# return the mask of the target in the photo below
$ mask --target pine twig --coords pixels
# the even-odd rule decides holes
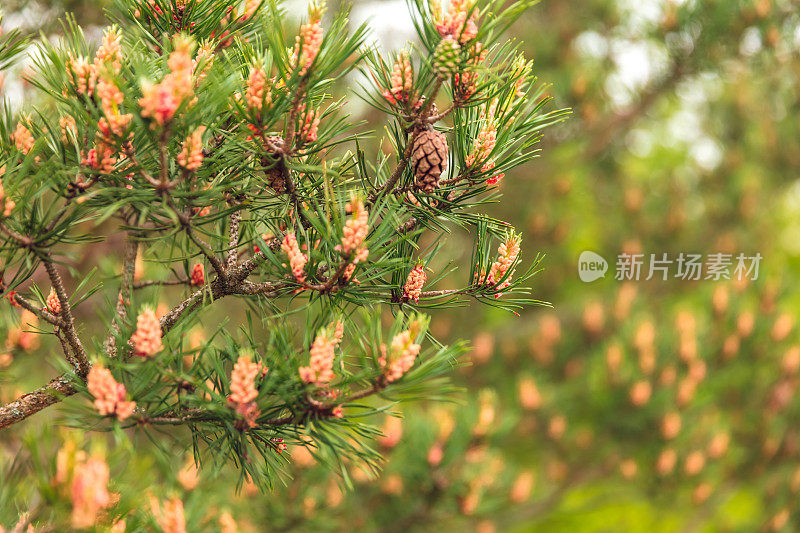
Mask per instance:
[[[45,309],[35,306],[29,301],[17,294],[14,294],[14,301],[21,307],[29,311],[57,328],[65,326],[63,322],[58,316],[54,315]]]
[[[10,229],[2,222],[0,222],[0,231],[12,239],[16,241],[19,245],[23,247],[28,248],[33,244],[33,240],[29,237],[21,235],[18,233]]]
[[[290,153],[293,151],[293,147],[296,129],[296,122],[298,118],[300,102],[305,94],[305,89],[308,79],[306,74],[299,83],[294,97],[292,102],[289,116],[287,120],[287,131],[285,139],[284,148],[285,153]]]
[[[415,121],[412,134],[406,145],[401,158],[397,166],[387,180],[380,192],[370,194],[367,200],[366,204],[373,204],[378,197],[387,193],[394,187],[402,175],[408,165],[411,158],[415,142],[418,137],[425,128],[421,125],[426,124],[435,99],[444,81],[438,78],[432,89],[432,93]]]
[[[15,401],[0,407],[0,429],[4,428],[21,421],[34,414],[60,401],[64,398],[77,393],[71,378],[64,374],[53,379],[45,386],[23,395]]]
[[[242,214],[237,203],[236,205],[237,209],[230,214],[229,229],[229,249],[227,253],[226,268],[229,270],[234,267],[237,261],[237,249],[239,242],[239,237]]]
[[[175,280],[147,280],[140,282],[135,282],[133,285],[133,289],[136,290],[145,288],[153,286],[166,286],[187,285],[191,285],[191,280],[187,279],[179,279]]]
[[[136,167],[136,171],[149,183],[154,186],[158,186],[159,181],[152,177],[144,168],[138,160],[133,149],[132,143],[123,143],[123,150],[127,158],[131,163],[132,165]]]
[[[344,273],[352,261],[351,257],[349,256],[344,257],[338,268],[323,284],[306,285],[306,288],[324,293],[329,292],[334,286]]]
[[[84,379],[89,372],[90,364],[84,348],[76,332],[71,306],[63,284],[63,280],[54,265],[50,252],[44,252],[40,255],[44,265],[61,306],[61,316],[64,323],[63,330],[65,334],[67,342],[70,346],[77,362],[77,370],[80,377]]]
[[[462,293],[468,289],[452,289],[450,290],[424,291],[420,293],[420,298],[432,298]]]
[[[139,243],[130,232],[125,244],[123,262],[123,270],[121,283],[119,288],[115,314],[111,326],[112,330],[106,340],[105,345],[106,352],[111,357],[115,357],[117,352],[116,343],[116,336],[120,331],[120,324],[127,316],[127,307],[130,303],[131,293],[133,280],[135,273],[135,264],[139,249]]]
[[[0,429],[16,423],[78,392],[73,383],[73,378],[65,374],[54,379],[47,385],[24,395],[15,401],[0,407]],[[62,281],[49,256],[44,263],[61,304],[64,323],[62,330],[66,335],[64,346],[68,356],[67,344],[76,354],[76,365],[79,370],[79,377],[84,378],[88,374],[89,364],[82,346],[75,332],[73,319]],[[264,257],[262,252],[239,266],[232,275],[235,285],[223,284],[220,279],[211,283],[211,294],[213,301],[230,294],[268,294],[265,284],[253,284],[255,288],[247,284],[246,279],[258,265],[258,260]],[[194,293],[161,318],[162,337],[167,334],[187,311],[195,309],[202,303],[205,287]]]
[[[219,279],[226,283],[228,279],[228,274],[222,262],[211,249],[210,246],[203,241],[193,233],[190,216],[178,209],[170,195],[166,193],[166,200],[168,204],[172,209],[182,226],[187,236],[200,250],[215,270]]]

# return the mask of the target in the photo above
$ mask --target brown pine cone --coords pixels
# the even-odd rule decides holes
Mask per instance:
[[[278,194],[282,194],[286,192],[286,182],[281,167],[280,156],[276,155],[272,156],[266,155],[261,157],[261,163],[264,168],[265,176],[270,187]],[[266,149],[270,150],[270,145],[282,150],[284,143],[284,139],[279,136],[269,136],[266,140],[268,144]]]
[[[445,134],[432,130],[426,130],[418,135],[412,153],[413,168],[415,175],[415,188],[429,194],[439,187],[439,178],[446,168],[448,155],[448,147]]]

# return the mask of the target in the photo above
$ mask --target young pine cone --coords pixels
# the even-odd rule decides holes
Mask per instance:
[[[446,37],[440,41],[434,53],[433,67],[436,74],[440,79],[445,79],[456,72],[458,64],[460,51],[460,46],[456,40],[451,37]]]
[[[415,176],[415,188],[431,194],[439,185],[439,178],[446,168],[448,156],[448,147],[445,135],[433,130],[426,130],[419,134],[415,142],[412,154],[413,168]]]
[[[279,156],[272,156],[266,155],[261,157],[261,163],[264,169],[266,179],[270,187],[278,194],[283,194],[286,190],[286,184],[279,159]],[[276,148],[282,149],[284,144],[284,139],[279,136],[269,136],[266,140]]]

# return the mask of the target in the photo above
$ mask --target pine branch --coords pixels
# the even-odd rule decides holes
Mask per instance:
[[[215,301],[225,296],[237,294],[267,294],[276,292],[278,287],[268,290],[265,286],[261,286],[257,292],[252,292],[252,286],[245,283],[246,279],[258,266],[257,258],[255,257],[240,265],[237,269],[232,270],[227,280],[217,278],[207,286],[199,289],[161,318],[160,323],[163,335],[167,333],[180,319],[185,313],[190,312],[198,308],[206,296]],[[263,253],[255,255],[263,257]]]
[[[127,158],[136,169],[137,172],[149,183],[154,186],[158,186],[159,182],[148,173],[141,164],[138,160],[134,151],[131,143],[123,143],[123,150]]]
[[[287,120],[287,130],[284,145],[284,154],[289,154],[293,153],[296,128],[300,106],[302,99],[305,95],[305,90],[308,80],[307,73],[300,81],[295,91],[295,94],[291,104],[289,116]]]
[[[69,364],[76,368],[78,367],[77,362],[75,358],[72,354],[68,344],[61,329],[55,329],[55,335],[59,342],[61,346],[63,352]]]
[[[77,362],[77,371],[79,376],[83,379],[88,375],[90,364],[87,355],[75,329],[75,325],[70,302],[65,290],[62,279],[53,262],[49,251],[39,253],[61,306],[60,314],[64,323],[63,328],[67,341],[71,348]]]
[[[190,225],[186,225],[185,230],[189,238],[198,247],[214,269],[219,277],[223,280],[226,280],[228,276],[224,266],[221,261],[211,249],[209,245],[196,236],[192,230]]]
[[[18,243],[21,247],[25,248],[29,248],[33,244],[33,240],[29,237],[21,235],[7,227],[4,222],[0,222],[0,231]]]
[[[348,144],[362,132],[343,112],[345,98],[322,109],[347,70],[365,57],[362,28],[349,38],[344,16],[323,31],[320,6],[314,6],[301,32],[296,63],[285,72],[283,31],[253,40],[249,24],[214,22],[240,9],[212,0],[208,9],[160,1],[158,7],[138,2],[139,16],[121,9],[119,41],[115,30],[93,62],[99,77],[85,79],[62,59],[85,56],[86,42],[77,36],[60,46],[46,45],[39,86],[53,97],[65,138],[60,140],[50,116],[20,121],[10,144],[8,120],[0,122],[6,141],[0,147],[10,201],[0,200],[0,235],[4,237],[7,265],[20,265],[15,286],[34,274],[18,256],[31,253],[41,258],[63,310],[57,316],[20,297],[16,302],[53,326],[66,358],[76,369],[0,409],[3,428],[82,390],[90,367],[64,286],[45,242],[74,246],[69,252],[78,256],[81,244],[105,237],[76,229],[95,220],[98,234],[123,205],[126,237],[121,279],[109,328],[97,341],[105,339],[107,398],[97,389],[96,407],[117,427],[190,425],[198,444],[222,437],[211,451],[239,465],[251,465],[253,452],[279,451],[273,435],[297,433],[295,427],[343,416],[341,406],[378,394],[392,384],[403,399],[426,394],[428,380],[443,394],[442,377],[458,350],[443,347],[421,350],[428,318],[400,313],[389,334],[395,339],[379,370],[371,358],[339,357],[340,342],[383,347],[379,309],[363,309],[373,304],[408,301],[397,296],[397,274],[413,263],[418,234],[398,235],[418,228],[448,230],[446,224],[475,226],[481,244],[487,231],[478,214],[446,214],[477,206],[488,191],[477,178],[457,176],[459,194],[430,195],[431,202],[411,208],[401,195],[418,192],[417,184],[405,183],[420,134],[448,116],[454,119],[453,131],[442,128],[442,135],[454,137],[453,151],[472,145],[475,128],[465,126],[479,110],[456,97],[442,113],[434,109],[447,78],[457,83],[468,58],[484,46],[489,52],[481,95],[502,97],[512,84],[503,73],[506,61],[490,24],[454,57],[438,45],[445,33],[426,20],[421,36],[425,49],[438,51],[415,70],[406,56],[380,89],[380,106],[396,120],[390,127],[397,165],[379,155],[376,172],[360,149],[354,158]],[[241,331],[223,330],[202,348],[203,360],[188,368],[179,366],[184,348],[172,330],[188,331],[216,301],[238,295],[251,311]],[[134,289],[187,285],[186,293],[160,318],[161,344],[151,310],[142,313],[133,341],[151,356],[132,365],[114,358],[121,349]],[[286,314],[303,310],[308,328],[326,324],[311,348],[304,346],[309,364],[298,369]],[[497,144],[539,134],[549,117],[505,121],[497,126]],[[145,233],[163,273],[156,279],[134,282],[135,261]],[[498,287],[483,284],[460,289],[423,291],[419,298],[455,301],[460,293],[490,302]],[[219,390],[231,390],[231,402],[196,404],[180,395],[210,378]],[[329,438],[332,454],[371,460],[378,455],[363,441],[371,432],[366,429],[345,444]],[[197,288],[176,266],[186,261],[201,256],[217,272]],[[358,240],[369,259],[359,263],[362,284],[351,278],[357,255],[329,252],[345,239]],[[365,198],[370,212],[348,224],[340,214],[343,203],[354,195]],[[244,243],[263,231],[281,234],[252,256]],[[38,206],[63,190],[56,176],[68,176],[64,208]],[[266,355],[251,321],[258,314],[271,334]],[[119,426],[103,404],[129,412],[128,400],[138,402],[135,412]],[[283,235],[302,225],[301,243],[280,251]],[[321,432],[359,427],[353,416],[333,424],[318,424]],[[214,206],[227,201],[227,210],[201,219],[193,206]],[[492,162],[503,172],[526,155],[514,154]],[[82,290],[89,277],[72,294],[73,306],[100,289]],[[147,42],[133,48],[125,24],[130,23]],[[365,310],[365,328],[351,333],[358,307]],[[436,152],[444,159],[464,161],[464,153],[446,153],[445,142]],[[268,387],[277,403],[269,407],[257,399]],[[144,304],[155,304],[154,291],[139,293]],[[266,431],[248,430],[260,415]],[[319,370],[323,387],[307,384]],[[267,167],[264,150],[279,167]],[[275,29],[282,16],[274,7]],[[487,264],[484,256],[470,264]]]
[[[112,320],[111,331],[105,342],[105,349],[110,357],[115,357],[117,353],[116,338],[120,331],[120,323],[126,319],[127,315],[127,308],[130,303],[133,279],[135,274],[135,264],[139,249],[139,242],[130,231],[126,240],[123,261],[123,270],[122,277],[118,294],[114,318]]]
[[[352,254],[344,257],[337,269],[324,283],[318,284],[310,284],[306,285],[306,288],[317,291],[324,294],[325,293],[330,292],[341,278],[352,261]]]
[[[137,290],[153,286],[166,286],[187,285],[191,285],[191,279],[178,279],[176,280],[147,280],[139,282],[135,282],[133,285],[133,289]]]
[[[193,409],[180,416],[157,416],[151,417],[144,414],[135,414],[131,418],[141,425],[146,425],[150,424],[157,425],[182,425],[186,424],[218,421],[218,415],[199,409]],[[259,426],[280,426],[292,424],[297,419],[294,415],[284,417],[266,420],[259,423]]]
[[[239,236],[242,214],[238,203],[235,203],[237,209],[231,213],[229,221],[229,249],[227,254],[226,267],[229,270],[235,267],[237,260],[237,250],[239,242]]]
[[[65,374],[52,380],[45,386],[24,395],[10,403],[0,407],[0,429],[4,428],[21,421],[34,414],[60,401],[64,398],[76,394],[77,390],[72,383],[72,379]]]
[[[180,210],[175,206],[171,196],[167,193],[166,197],[168,202],[177,216],[187,236],[200,250],[215,270],[219,279],[223,281],[227,281],[228,277],[225,267],[222,262],[211,249],[210,246],[195,235],[192,229],[191,218]]]
[[[434,124],[439,121],[445,118],[453,112],[457,108],[461,107],[462,103],[458,100],[454,100],[448,108],[444,111],[435,115],[431,115],[426,119],[429,124]]]
[[[26,394],[19,399],[0,408],[0,428],[14,424],[60,401],[64,397],[72,395],[77,392],[70,378],[66,374],[54,379],[46,386]],[[211,294],[213,302],[227,295],[237,294],[250,295],[254,294],[265,295],[277,292],[280,287],[261,284],[246,283],[245,278],[257,267],[257,261],[251,260],[239,268],[234,277],[236,285],[223,284],[220,279],[211,283]],[[76,362],[79,370],[86,373],[79,374],[83,379],[88,373],[88,361],[75,332],[71,311],[68,315],[64,310],[69,310],[61,279],[50,260],[44,262],[60,301],[64,320],[64,330],[67,335],[67,342],[75,353],[77,344]],[[202,302],[205,288],[197,291],[161,318],[162,336],[167,334],[187,311],[195,310]],[[77,357],[77,353],[82,354],[83,360]]]
[[[420,298],[432,298],[456,294],[463,293],[469,290],[469,288],[465,288],[463,289],[442,290],[434,291],[424,291],[420,293]]]
[[[165,191],[170,188],[169,175],[169,155],[167,141],[170,133],[169,128],[164,128],[159,138],[158,146],[159,168],[159,182],[156,189],[160,191]]]
[[[370,387],[353,394],[338,402],[332,403],[321,402],[315,399],[310,395],[306,396],[307,404],[305,408],[291,415],[260,421],[256,427],[292,425],[300,425],[312,414],[328,416],[332,416],[332,411],[337,407],[375,394],[385,389],[388,384],[384,379],[379,379]],[[220,423],[218,414],[202,409],[197,408],[188,410],[182,414],[172,416],[168,415],[151,417],[145,414],[135,414],[131,417],[140,424],[155,424],[178,425],[207,422],[215,425]]]
[[[303,203],[298,195],[296,185],[292,177],[287,158],[288,156],[284,153],[279,156],[276,163],[278,166],[285,184],[286,192],[289,196],[295,209],[297,216],[304,228],[308,229],[312,227],[311,223],[304,212],[303,207]],[[284,146],[288,146],[288,144],[284,144]]]
[[[430,95],[415,121],[412,134],[406,145],[401,158],[397,166],[387,180],[380,192],[370,194],[366,203],[370,205],[374,203],[377,198],[388,193],[396,184],[402,175],[409,163],[411,158],[415,143],[419,135],[426,129],[426,125],[436,97],[444,81],[437,78]]]
[[[14,294],[13,297],[16,304],[34,314],[57,328],[64,326],[64,323],[58,316],[54,315],[45,309],[35,306],[29,301],[22,297],[18,294]]]

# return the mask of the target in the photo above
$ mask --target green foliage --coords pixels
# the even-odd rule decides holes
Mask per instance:
[[[312,5],[298,32],[277,2],[117,0],[109,10],[112,21],[97,49],[71,17],[65,19],[60,41],[39,40],[29,82],[40,92],[39,104],[0,119],[1,243],[5,294],[40,337],[12,326],[14,355],[30,351],[41,336],[48,342],[45,360],[62,374],[45,388],[0,408],[0,427],[14,424],[59,400],[66,400],[65,425],[108,435],[122,450],[133,451],[136,440],[150,440],[158,464],[188,446],[197,465],[234,483],[273,490],[291,475],[287,446],[305,448],[318,463],[340,474],[343,486],[351,488],[354,468],[376,473],[383,467],[373,419],[403,402],[450,400],[457,389],[448,378],[465,349],[464,343],[442,344],[428,331],[429,318],[416,312],[478,301],[511,312],[537,303],[528,284],[540,266],[519,253],[520,236],[509,224],[482,214],[485,204],[500,197],[496,185],[504,173],[535,158],[542,129],[565,118],[567,111],[545,111],[550,101],[515,48],[500,33],[530,4],[523,1],[504,11],[496,1],[469,6],[452,51],[458,56],[449,79],[437,78],[431,55],[446,32],[423,4],[412,5],[422,45],[414,55],[413,102],[389,97],[397,80],[377,77],[389,66],[366,42],[366,25],[350,31],[346,9],[322,19],[323,6]],[[130,503],[103,501],[88,511],[80,490],[101,481],[106,461],[117,460],[99,444],[86,456],[68,439],[56,465],[56,488],[48,494],[53,528],[65,525],[64,498],[72,498],[71,526],[112,525]],[[377,83],[362,89],[364,99],[389,115],[388,140],[397,154],[368,157],[360,142],[369,136],[363,123],[348,116],[341,80],[356,68]],[[436,265],[451,254],[443,240],[452,230],[473,235],[473,260],[462,275],[454,263],[413,289],[406,281],[415,265],[429,260]],[[440,147],[449,168],[430,188],[420,188],[414,150],[419,135],[434,128],[445,133],[450,147]],[[78,259],[92,248],[115,250],[123,239],[122,264],[100,264],[101,273]],[[127,527],[166,527],[159,499],[132,517]],[[187,501],[187,528],[201,527],[200,510]],[[35,461],[42,486],[53,461]],[[26,501],[0,491],[16,511]],[[11,36],[14,53],[21,51],[22,39]]]
[[[391,177],[409,138],[410,114],[436,84],[431,55],[441,40],[427,2],[410,6],[421,38],[406,46],[416,97],[392,103],[384,96],[400,54],[362,45],[363,61],[345,61],[341,67],[356,69],[346,81],[327,74],[313,98],[332,113],[320,123],[319,141],[305,147],[319,158],[292,162],[303,194],[319,194],[309,204],[307,226],[291,220],[302,242],[325,236],[309,256],[309,275],[337,257],[335,250],[350,188],[365,191],[370,204],[370,267],[358,265],[359,284],[329,295],[298,293],[276,298],[225,298],[195,313],[206,329],[207,348],[190,344],[196,330],[179,323],[164,341],[184,352],[206,351],[190,367],[173,367],[182,375],[215,375],[223,401],[232,365],[245,345],[265,361],[282,352],[302,366],[317,330],[357,302],[395,311],[399,320],[419,309],[433,314],[424,355],[404,378],[381,392],[390,401],[362,399],[345,408],[346,421],[378,425],[385,436],[360,442],[385,457],[379,473],[316,445],[314,465],[304,442],[267,459],[280,472],[268,494],[258,495],[223,455],[199,454],[203,467],[194,490],[180,483],[184,461],[193,460],[190,432],[170,425],[125,431],[103,419],[91,437],[56,435],[37,425],[49,422],[45,413],[3,435],[6,470],[15,472],[0,504],[5,527],[29,509],[39,522],[64,523],[72,509],[69,495],[53,489],[56,449],[75,438],[88,453],[108,436],[111,489],[122,494],[115,512],[128,513],[128,529],[158,529],[143,495],[150,489],[159,498],[180,497],[191,530],[221,530],[218,519],[230,511],[240,529],[405,531],[409,530],[552,531],[797,530],[796,376],[796,325],[781,339],[797,305],[796,170],[798,160],[796,6],[788,1],[598,2],[546,2],[515,19],[510,30],[521,42],[487,39],[489,23],[501,29],[516,16],[513,6],[491,5],[504,19],[496,24],[484,17],[477,30],[488,54],[476,65],[466,45],[456,61],[470,72],[480,72],[473,97],[433,126],[449,139],[448,168],[433,193],[416,193],[416,202],[401,202],[416,182],[409,167],[398,178],[397,194],[369,196]],[[613,280],[614,258],[624,250],[660,253],[739,251],[763,254],[761,279],[751,284],[656,279],[627,285]],[[233,42],[208,74],[209,83],[225,85],[228,96],[241,89],[254,61],[271,73],[288,69],[284,52],[298,28],[281,16],[249,22],[248,39]],[[502,197],[484,181],[495,173],[466,162],[493,94],[524,114],[546,99],[575,108],[575,116],[534,144],[548,111],[504,127],[491,155],[503,173]],[[394,394],[418,378],[427,360],[448,369],[453,359],[436,357],[437,340],[472,336],[471,362],[456,369],[454,381],[467,390],[457,405],[397,404]],[[513,280],[538,263],[535,294],[527,294],[524,282],[495,299],[492,289],[468,284],[494,261],[497,246],[511,230],[503,219],[524,230],[526,251]],[[354,376],[369,367],[359,358],[376,355],[375,343],[391,340],[393,319],[368,319],[348,312],[348,339],[337,354]],[[146,278],[172,281],[188,278],[198,250],[192,242],[169,243],[151,231],[144,269]],[[13,364],[1,374],[4,400],[42,383],[41,358],[15,347]],[[239,169],[251,143],[244,132],[226,135],[226,149],[210,152],[205,162]],[[594,250],[610,261],[607,278],[585,285],[574,273],[582,250]],[[280,213],[260,227],[242,227],[241,247],[266,249],[283,224]],[[516,101],[508,84],[517,66],[518,51],[535,60],[536,74],[553,86],[536,83],[526,63],[528,99]],[[230,208],[221,204],[200,223],[213,250],[227,250],[224,224]],[[239,100],[224,97],[214,109],[223,118],[232,104],[254,124],[263,119],[280,132],[284,120],[270,108],[258,116]],[[425,291],[443,294],[406,302],[401,289],[413,265],[425,263]],[[179,299],[181,288],[151,287],[135,293],[136,303]],[[107,284],[120,270],[113,258],[103,257],[86,287]],[[357,94],[372,107],[354,118],[341,87],[358,85]],[[271,187],[267,161],[243,166],[259,189]],[[345,440],[340,419],[314,420],[314,432]],[[36,275],[20,287],[41,305],[49,285]],[[287,274],[285,254],[265,251],[265,272]],[[554,302],[554,309],[518,310],[512,302],[535,298]],[[259,213],[291,212],[293,205],[258,198]],[[436,102],[438,112],[448,111],[455,80],[447,79]],[[146,55],[136,74],[159,80],[165,62],[148,64]],[[681,429],[672,439],[661,433],[664,417],[678,413]],[[390,247],[392,224],[382,225],[381,209],[398,224],[414,217]],[[84,399],[67,402],[68,419],[93,413]],[[542,146],[547,154],[513,171],[500,163],[528,157]],[[449,392],[443,381],[420,379],[423,395]],[[168,41],[157,32],[128,44],[151,49]],[[652,389],[646,404],[632,402],[632,391],[645,381]],[[105,288],[77,309],[79,314],[105,297],[111,306],[115,295]],[[706,457],[700,473],[686,472],[689,456],[699,451]],[[676,452],[674,469],[664,474],[658,464],[668,448]],[[197,114],[173,142],[171,156],[201,117]],[[45,97],[36,103],[51,124],[58,115]],[[721,434],[730,438],[726,453],[711,457]],[[9,338],[14,338],[21,321],[9,315]],[[478,179],[446,183],[470,169]],[[272,93],[285,109],[290,103],[277,87]],[[236,422],[231,409],[219,408],[217,416]],[[241,303],[250,311],[253,333],[239,309]],[[688,316],[694,317],[694,334],[682,332]],[[336,298],[337,307],[328,315],[320,308]],[[287,389],[300,385],[289,367]],[[345,478],[332,476],[340,456]],[[48,354],[59,348],[40,335]],[[491,305],[476,313],[476,298]],[[40,492],[47,503],[30,508]],[[135,89],[124,105],[136,105]],[[39,443],[36,462],[28,450]],[[263,318],[277,313],[275,326]]]

